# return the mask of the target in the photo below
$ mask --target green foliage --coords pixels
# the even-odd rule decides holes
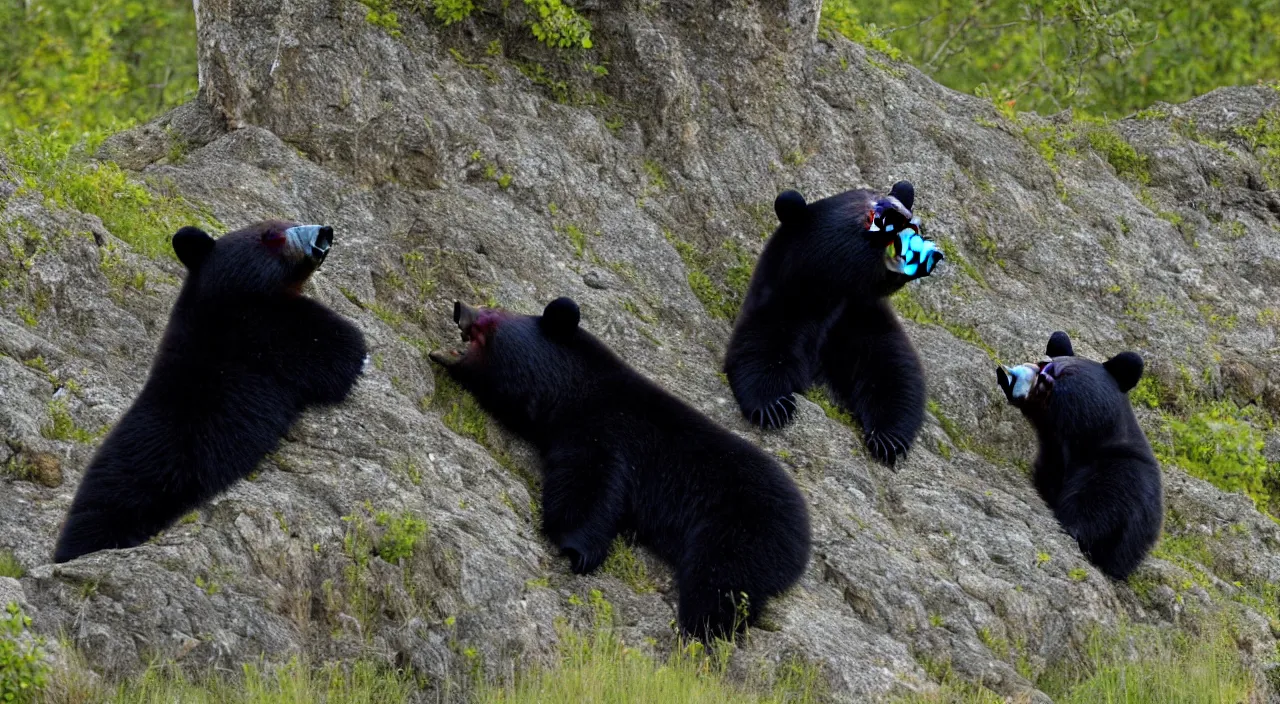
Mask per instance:
[[[980,87],[997,102],[1043,112],[1055,112],[1071,105],[1095,115],[1123,116],[1158,101],[1178,103],[1224,84],[1246,84],[1280,77],[1280,9],[1274,0],[1209,0],[1192,4],[1175,0],[921,0],[825,0],[823,10],[824,25],[845,18],[850,37],[885,52],[873,43],[891,32],[893,44],[913,63],[948,87],[975,93]],[[875,18],[885,30],[859,24],[859,17]]]
[[[635,554],[634,549],[620,536],[614,539],[610,552],[600,569],[604,573],[616,577],[625,583],[638,593],[642,593],[654,591],[655,586],[648,576],[646,564]]]
[[[1257,154],[1263,166],[1263,175],[1269,186],[1274,190],[1280,190],[1280,111],[1274,110],[1265,114],[1253,125],[1238,128],[1237,132],[1249,141],[1251,147]],[[1276,88],[1280,91],[1280,84]]]
[[[821,26],[823,30],[838,32],[853,41],[880,52],[896,60],[901,58],[902,52],[886,40],[882,31],[873,24],[865,24],[860,21],[858,8],[863,6],[850,0],[825,0],[822,5],[821,18]]]
[[[60,132],[65,142],[77,142],[84,134],[118,130],[177,105],[194,95],[197,87],[195,20],[192,4],[186,0],[157,0],[151,3],[134,0],[28,0],[0,4],[0,79],[0,141],[13,130],[43,129]]]
[[[1122,702],[1126,704],[1197,704],[1205,702],[1250,702],[1255,691],[1252,677],[1242,664],[1234,639],[1225,625],[1212,624],[1198,635],[1151,626],[1124,626],[1115,633],[1095,631],[1089,639],[1086,660],[1078,665],[1061,667],[1039,679],[1037,686],[1061,704],[1080,704],[1102,702]]]
[[[6,577],[19,579],[25,576],[25,570],[12,551],[8,550],[0,550],[0,577]]]
[[[536,18],[530,25],[533,35],[540,41],[552,48],[562,48],[579,47],[589,50],[593,45],[590,34],[592,27],[590,22],[562,0],[524,0],[525,4],[535,13]]]
[[[1117,133],[1113,127],[1096,124],[1086,131],[1086,136],[1091,147],[1111,164],[1118,176],[1131,178],[1145,184],[1150,180],[1146,156],[1138,154],[1134,148]]]
[[[41,641],[28,633],[31,621],[22,612],[16,603],[8,603],[0,617],[0,703],[24,704],[37,701],[38,694],[46,684],[49,668],[41,649]]]
[[[385,529],[378,543],[377,552],[382,559],[392,564],[411,558],[418,543],[427,535],[428,527],[426,522],[410,513],[404,513],[394,518],[385,512],[380,512],[375,518],[375,524]]]
[[[473,0],[434,0],[434,16],[446,26],[463,20],[470,16],[474,9]]]
[[[211,215],[198,209],[179,196],[157,194],[133,180],[113,162],[94,162],[86,157],[83,149],[75,147],[62,133],[18,132],[0,137],[0,148],[21,180],[25,189],[42,193],[51,204],[60,207],[68,207],[99,216],[112,234],[127,242],[136,250],[149,256],[172,255],[170,240],[171,234],[184,225],[218,225]],[[96,134],[88,141],[89,148],[102,137]]]
[[[50,422],[40,428],[41,435],[49,439],[75,442],[85,444],[92,442],[95,438],[94,434],[77,426],[72,418],[64,400],[59,399],[48,402],[48,410],[50,417]]]
[[[856,427],[854,420],[850,413],[832,403],[825,393],[822,389],[813,388],[806,391],[803,395],[808,399],[819,406],[824,412],[827,417],[851,428]]]
[[[473,396],[467,392],[444,371],[435,375],[436,390],[430,405],[442,412],[442,420],[447,427],[456,433],[470,438],[483,445],[487,442],[488,426],[488,417]]]
[[[719,251],[704,255],[691,244],[682,240],[669,231],[664,233],[686,266],[688,285],[711,317],[729,320],[735,319],[745,297],[755,263],[755,257],[738,243],[731,240],[724,241]],[[723,284],[717,284],[707,272],[716,269],[722,270]]]
[[[941,314],[927,308],[917,300],[911,291],[905,287],[890,298],[891,304],[902,317],[920,324],[938,326],[944,328],[956,338],[979,347],[994,361],[998,360],[998,355],[995,349],[982,338],[974,327],[945,320]]]
[[[697,641],[682,645],[666,658],[658,659],[624,643],[613,626],[613,609],[599,591],[592,590],[588,604],[574,594],[569,603],[589,612],[592,624],[590,630],[577,630],[559,621],[559,653],[553,665],[518,674],[514,683],[503,688],[483,686],[474,700],[479,704],[578,704],[582,702],[607,702],[611,704],[649,704],[657,701],[690,704],[811,704],[824,700],[826,694],[819,667],[791,658],[744,683],[730,682],[726,672],[734,644],[720,641],[709,647]]]
[[[1083,568],[1074,568],[1068,572],[1068,576],[1072,581],[1081,582],[1085,581],[1088,576],[1088,571]]]
[[[317,704],[392,704],[409,702],[415,689],[412,678],[403,672],[366,661],[358,661],[350,665],[331,664],[317,670],[295,658],[283,665],[244,664],[239,678],[219,674],[193,680],[175,665],[164,666],[154,665],[139,677],[94,700],[118,704],[154,704],[173,702],[188,704],[271,704],[282,702]]]
[[[367,7],[366,22],[381,28],[394,37],[401,36],[398,14],[392,8],[392,0],[358,0]]]
[[[1280,487],[1280,468],[1270,464],[1264,453],[1265,435],[1250,422],[1246,412],[1228,400],[1208,405],[1185,419],[1170,417],[1166,419],[1171,441],[1166,445],[1156,445],[1157,454],[1162,461],[1176,464],[1191,474],[1206,480],[1224,490],[1246,493],[1261,507],[1266,508]]]

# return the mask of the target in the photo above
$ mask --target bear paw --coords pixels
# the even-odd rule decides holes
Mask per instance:
[[[569,559],[571,571],[579,576],[592,573],[603,563],[606,556],[593,551],[580,549],[576,546],[566,546],[561,547],[560,554]]]
[[[787,425],[794,417],[797,406],[793,394],[787,394],[762,407],[751,412],[747,417],[751,422],[763,429],[776,429]]]
[[[876,431],[871,431],[866,435],[865,444],[867,449],[875,459],[889,467],[894,468],[897,460],[906,456],[909,448],[907,444],[894,434]]]

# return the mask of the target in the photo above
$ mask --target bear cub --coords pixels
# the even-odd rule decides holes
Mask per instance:
[[[78,489],[55,550],[55,561],[61,563],[98,550],[138,546],[251,472],[307,407],[343,402],[360,375],[367,352],[363,336],[355,326],[321,304],[301,295],[302,286],[326,257],[333,240],[333,228],[267,220],[215,239],[195,227],[183,227],[172,238],[173,249],[188,271],[143,390],[97,451]]]
[[[1122,581],[1139,565],[1158,539],[1162,527],[1163,505],[1161,470],[1130,406],[1127,394],[1138,382],[1145,366],[1141,355],[1124,351],[1102,364],[1074,356],[1071,341],[1065,332],[1054,332],[1045,351],[1049,359],[1012,368],[998,367],[997,379],[1008,400],[1033,424],[1039,439],[1039,451],[1034,466],[1033,480],[1038,492],[1068,534],[1075,538],[1086,558],[1111,577]]]
[[[866,446],[874,457],[890,466],[907,453],[922,424],[926,399],[924,368],[885,298],[911,280],[929,275],[943,258],[942,252],[920,234],[919,220],[911,214],[915,191],[908,181],[897,182],[886,197],[869,190],[854,190],[809,203],[795,190],[779,194],[774,205],[780,224],[762,250],[726,352],[724,371],[745,418],[761,427],[779,428],[790,422],[796,408],[794,395],[817,383],[826,385],[839,403],[861,423]]]
[[[590,573],[603,563],[616,536],[626,533],[673,567],[679,592],[678,621],[684,633],[701,638],[725,636],[755,621],[766,602],[795,583],[806,568],[811,545],[806,502],[788,474],[766,453],[726,430],[628,366],[597,338],[579,327],[580,309],[572,299],[560,298],[549,303],[541,316],[519,315],[499,309],[474,309],[455,302],[454,318],[466,347],[458,352],[436,351],[431,356],[492,415],[538,450],[543,464],[542,529],[577,574]]]

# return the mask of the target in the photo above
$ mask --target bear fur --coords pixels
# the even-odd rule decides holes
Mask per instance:
[[[215,239],[195,227],[184,227],[173,236],[173,249],[188,271],[146,382],[137,399],[106,438],[90,464],[79,487],[55,549],[55,562],[61,563],[95,551],[138,546],[180,518],[251,473],[307,407],[343,402],[359,376],[367,353],[362,333],[351,323],[300,292],[303,285],[325,256],[332,240],[332,228],[298,228],[312,233],[310,242],[288,234],[295,223],[268,220]]]
[[[1101,364],[1075,356],[1068,336],[1063,332],[1054,332],[1045,352],[1052,359],[1015,370],[999,368],[996,376],[1010,403],[1019,408],[1035,429],[1040,443],[1033,474],[1034,486],[1067,533],[1075,538],[1086,558],[1111,577],[1122,581],[1139,565],[1160,536],[1163,517],[1162,471],[1132,410],[1127,394],[1140,380],[1144,364],[1142,356],[1126,351]],[[1030,385],[1015,382],[1028,369]]]
[[[550,302],[541,316],[526,316],[495,309],[472,309],[456,302],[454,316],[466,345],[462,352],[433,352],[431,356],[497,420],[537,448],[543,462],[542,531],[569,561],[573,573],[589,574],[603,563],[616,536],[625,533],[673,567],[679,592],[678,621],[684,632],[699,638],[725,636],[755,621],[766,602],[795,583],[806,568],[811,545],[806,502],[790,476],[762,450],[729,432],[628,366],[597,338],[579,327],[579,307],[567,297]]]
[[[926,396],[923,365],[885,298],[914,278],[885,268],[885,249],[892,235],[869,231],[868,210],[885,201],[869,190],[853,190],[808,204],[795,190],[779,194],[774,204],[780,225],[763,248],[726,352],[724,371],[745,418],[762,427],[781,427],[791,421],[796,407],[794,395],[817,383],[826,384],[837,402],[861,424],[867,449],[880,461],[891,466],[908,451],[923,422]],[[914,200],[914,188],[906,181],[895,184],[889,195],[906,211],[898,221],[905,223]]]

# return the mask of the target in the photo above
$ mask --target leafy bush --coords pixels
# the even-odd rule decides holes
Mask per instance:
[[[16,603],[9,603],[0,617],[0,702],[7,704],[24,704],[35,701],[38,694],[45,686],[49,669],[40,647],[41,641],[27,634],[31,621],[22,612]]]
[[[537,39],[548,46],[555,48],[580,47],[587,50],[593,46],[590,34],[592,27],[590,22],[561,0],[524,0],[525,4],[536,13],[537,18],[531,24],[531,31]]]
[[[463,20],[470,16],[474,9],[473,0],[434,0],[434,16],[446,26]]]
[[[71,133],[71,142],[86,133],[120,129],[182,103],[197,92],[195,17],[190,0],[28,0],[0,3],[0,79],[0,136],[16,129],[47,128]]]
[[[1206,480],[1224,490],[1241,492],[1251,496],[1260,507],[1267,507],[1280,477],[1280,472],[1269,464],[1263,452],[1265,441],[1263,433],[1249,422],[1247,413],[1228,400],[1211,404],[1186,419],[1166,418],[1171,439],[1167,446],[1156,448],[1161,460],[1178,465],[1189,473]]]
[[[392,564],[411,558],[419,541],[426,536],[428,527],[425,521],[409,513],[405,513],[395,518],[384,512],[380,512],[375,519],[375,524],[386,529],[378,543],[377,554],[384,560]]]
[[[879,45],[887,35],[907,59],[947,86],[970,93],[985,85],[987,95],[1005,95],[1027,110],[1055,112],[1071,105],[1096,115],[1125,115],[1157,101],[1180,102],[1219,86],[1280,78],[1280,8],[1274,0],[1212,0],[1191,3],[1174,0],[921,0],[824,0],[823,23],[837,25],[854,40],[889,53]],[[859,22],[864,18],[874,21],[881,29]]]

